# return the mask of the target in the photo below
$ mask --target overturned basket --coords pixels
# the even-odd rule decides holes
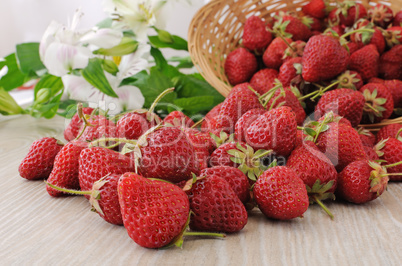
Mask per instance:
[[[301,12],[301,7],[309,2],[309,0],[213,0],[197,12],[190,24],[188,35],[189,52],[194,64],[202,76],[218,91],[225,97],[228,95],[232,87],[229,83],[224,70],[224,63],[227,55],[237,47],[239,48],[244,24],[247,18],[252,15],[257,15],[263,18],[268,18],[273,13],[277,11],[288,11],[296,13]],[[380,3],[390,6],[394,12],[398,11],[402,9],[402,0],[363,0],[358,2],[363,3],[366,7]],[[369,129],[378,129],[381,125],[367,125]],[[397,122],[402,123],[402,117]],[[384,123],[389,123],[392,121],[384,121]]]

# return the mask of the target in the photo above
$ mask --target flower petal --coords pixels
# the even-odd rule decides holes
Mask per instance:
[[[148,64],[148,59],[150,55],[150,45],[146,44],[142,44],[140,43],[137,49],[134,53],[124,56],[123,56],[119,66],[118,78],[122,80],[128,77],[132,76],[141,71],[147,68]]]
[[[81,42],[91,44],[101,48],[105,48],[106,49],[111,48],[117,45],[121,42],[121,40],[123,37],[123,33],[120,31],[109,29],[103,28],[105,29],[99,29],[95,31],[92,31],[85,35],[80,39]]]

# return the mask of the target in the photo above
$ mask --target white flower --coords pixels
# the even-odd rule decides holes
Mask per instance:
[[[48,70],[49,73],[56,76],[64,76],[72,70],[85,68],[88,64],[89,59],[95,55],[91,54],[93,49],[104,48],[110,48],[119,44],[123,36],[122,32],[111,29],[105,29],[77,30],[76,28],[83,14],[80,10],[77,10],[73,18],[71,25],[68,27],[54,21],[49,25],[42,38],[39,50],[41,59]]]
[[[98,107],[109,110],[109,114],[117,114],[126,110],[139,109],[144,105],[145,100],[140,90],[134,86],[120,86],[122,80],[135,74],[145,69],[148,64],[147,58],[149,57],[150,45],[140,44],[136,52],[122,57],[119,67],[119,71],[115,76],[106,72],[105,74],[111,86],[119,98],[114,98],[106,95],[90,84],[83,77],[72,75],[66,75],[62,77],[63,83],[70,99],[84,102],[88,102],[91,107]]]
[[[164,23],[161,19],[159,15],[160,10],[162,6],[166,3],[166,0],[104,0],[103,4],[105,11],[111,15],[117,21],[115,25],[119,27],[131,29],[136,35],[138,40],[145,40],[147,31],[149,27],[154,26],[159,28],[163,28]]]

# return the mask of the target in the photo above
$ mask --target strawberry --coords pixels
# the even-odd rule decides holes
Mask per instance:
[[[235,138],[238,142],[245,141],[245,134],[246,130],[251,123],[261,115],[266,112],[266,110],[262,108],[255,108],[257,109],[252,109],[248,111],[240,117],[240,119],[236,122],[235,127]]]
[[[349,69],[354,70],[358,72],[362,78],[365,83],[371,78],[378,76],[379,64],[379,60],[380,56],[374,44],[369,44],[360,49],[353,53],[350,57]]]
[[[327,130],[320,133],[316,139],[316,144],[319,149],[329,158],[336,168],[338,172],[342,171],[349,163],[359,160],[366,159],[366,155],[363,148],[363,145],[357,132],[355,129],[344,123],[331,122],[327,124]]]
[[[370,147],[365,145],[363,147],[366,154],[368,160],[373,161],[379,161],[380,159],[378,153],[378,152],[374,147]]]
[[[71,119],[71,120],[67,126],[64,131],[64,138],[68,141],[70,141],[76,138],[80,132],[79,131],[83,123],[82,119],[80,118],[78,113],[75,113]],[[93,108],[89,107],[84,107],[86,108],[82,108],[82,114],[90,115],[94,110]]]
[[[366,102],[363,111],[363,121],[366,123],[377,123],[381,121],[390,117],[393,112],[394,106],[393,99],[392,95],[385,85],[378,83],[368,83],[362,87],[359,91],[362,92]]]
[[[176,183],[191,178],[192,174],[193,173],[198,175],[199,171],[195,150],[191,142],[183,131],[176,127],[162,127],[142,136],[143,139],[140,139],[135,146],[131,155],[134,158],[136,166],[142,175],[151,178],[157,178]]]
[[[229,53],[224,64],[224,69],[227,76],[230,84],[235,85],[245,82],[249,81],[250,79],[257,70],[258,66],[256,57],[252,53],[248,51],[244,48],[240,47]]]
[[[400,44],[393,47],[388,51],[382,54],[380,58],[379,69],[379,76],[384,78],[385,79],[397,79],[402,80],[402,64],[399,63],[402,61],[402,44]]]
[[[274,30],[276,26],[277,27],[280,27],[284,33],[291,34],[291,38],[289,34],[289,37],[294,41],[300,40],[304,41],[307,41],[308,39],[312,34],[311,29],[310,31],[309,27],[302,23],[300,19],[290,15],[285,15],[281,17],[281,19],[277,22],[282,25],[274,25]]]
[[[247,19],[244,25],[243,30],[242,42],[243,46],[249,50],[258,54],[262,53],[272,40],[272,34],[267,28],[264,21],[260,17],[256,16],[251,16],[247,18]]]
[[[304,143],[305,139],[308,136],[302,131],[304,130],[299,129],[298,128],[296,137],[295,148],[296,148]]]
[[[350,1],[346,1],[342,3],[340,3],[340,7],[332,10],[328,15],[329,21],[333,24],[339,24],[343,25],[347,27],[351,27],[358,20],[367,16],[367,11],[365,7],[361,4]]]
[[[391,80],[386,80],[385,79],[384,84],[388,89],[391,93],[393,98],[395,108],[401,108],[402,106],[402,82],[401,80],[393,79]]]
[[[83,149],[88,147],[87,143],[79,141],[72,141],[68,143],[60,150],[55,158],[53,168],[47,180],[48,183],[62,188],[79,190],[80,188],[78,175],[79,173],[79,160],[80,154]],[[46,188],[49,195],[55,197],[59,197],[65,195],[63,192],[54,189],[47,185]]]
[[[386,161],[388,165],[396,164],[402,161],[402,144],[401,140],[394,137],[390,137],[379,142],[375,147],[379,150],[380,158],[381,159]],[[392,175],[392,173],[402,173],[402,163],[394,166],[390,167],[385,166],[390,174],[389,179],[391,181],[402,181],[402,175]]]
[[[351,41],[357,43],[360,47],[360,48],[364,45],[370,44],[374,44],[376,47],[379,54],[381,54],[384,52],[386,43],[383,34],[380,29],[376,27],[373,23],[371,23],[366,19],[362,19],[357,22],[356,23],[353,27],[354,30],[367,29],[375,30],[374,31],[374,33],[370,32],[364,31],[363,32],[359,31],[351,35],[350,36]]]
[[[392,21],[393,19],[393,13],[392,9],[385,5],[378,2],[375,6],[371,6],[368,10],[368,15],[370,20],[375,24],[385,29]]]
[[[229,184],[240,200],[243,204],[247,203],[250,199],[250,187],[249,180],[245,174],[240,170],[236,168],[227,166],[216,166],[214,167],[205,169],[201,171],[200,176],[206,176],[204,177],[215,175],[226,180]]]
[[[292,88],[284,88],[279,84],[276,89],[272,92],[267,94],[267,97],[263,98],[264,104],[262,105],[268,109],[268,110],[282,106],[286,106],[291,107],[296,116],[296,121],[298,125],[302,125],[306,117],[306,114],[300,102],[294,92],[299,93],[298,89],[294,87]]]
[[[198,166],[199,170],[201,170],[207,168],[210,155],[210,152],[212,152],[214,147],[213,146],[212,139],[209,134],[205,132],[201,132],[195,129],[191,128],[184,128],[182,129],[192,144],[194,148],[195,154],[198,162]]]
[[[302,6],[302,10],[304,14],[309,15],[315,18],[322,19],[326,16],[326,4],[324,0],[310,0],[306,5]]]
[[[333,78],[346,70],[349,59],[349,55],[346,49],[342,47],[338,40],[332,37],[324,35],[317,35],[310,38],[307,43],[302,58],[302,67],[303,65],[302,75],[304,80],[310,82],[316,82]],[[321,48],[325,46],[325,49]]]
[[[264,215],[270,218],[282,220],[286,220],[298,217],[302,217],[309,205],[309,201],[307,191],[302,179],[300,179],[295,171],[285,166],[275,166],[265,171],[258,179],[254,186],[253,191],[256,203]]]
[[[210,157],[209,165],[212,167],[217,166],[223,166],[238,167],[239,165],[232,161],[231,159],[233,156],[227,152],[230,150],[237,149],[237,146],[240,145],[243,147],[247,147],[245,142],[228,142],[221,145],[216,149],[213,151]]]
[[[338,197],[356,204],[362,204],[374,200],[384,192],[388,182],[388,176],[385,168],[378,164],[367,160],[359,160],[351,163],[344,168],[343,171],[338,174],[338,186],[336,192]]]
[[[117,135],[116,127],[114,123],[106,118],[105,116],[101,115],[96,115],[88,118],[87,121],[90,125],[84,124],[82,124],[79,130],[79,132],[83,132],[82,133],[78,139],[78,140],[83,141],[92,141],[96,139],[98,139],[102,137],[116,137]]]
[[[292,42],[286,49],[284,52],[283,58],[282,58],[284,62],[285,62],[293,58],[300,57],[302,56],[305,48],[306,43],[304,41],[298,40],[293,42]]]
[[[402,127],[402,124],[398,124],[394,123],[396,124],[391,124],[383,126],[377,133],[376,136],[376,142],[379,142],[388,138],[397,138],[397,134]]]
[[[300,88],[303,80],[301,76],[302,72],[302,58],[300,57],[295,57],[284,62],[281,66],[279,70],[278,80],[282,83],[283,87],[295,86],[299,88]]]
[[[268,91],[273,87],[274,87],[274,82],[275,80],[278,76],[278,70],[274,69],[265,68],[265,69],[260,70],[254,74],[250,81],[250,84],[255,91],[262,95]]]
[[[355,90],[359,90],[363,85],[363,81],[359,73],[355,71],[351,70],[347,70],[339,75],[336,79],[341,83],[338,84],[338,88],[347,88]]]
[[[145,110],[136,110],[125,114],[118,120],[116,125],[117,127],[117,131],[120,137],[123,137],[129,139],[137,139],[149,129],[154,126],[162,120],[155,114],[153,114]]]
[[[315,107],[315,111],[314,115],[316,120],[323,116],[330,111],[349,120],[353,127],[355,127],[360,123],[363,113],[363,109],[365,101],[364,96],[360,92],[345,88],[341,88],[330,91],[325,92],[320,99]]]
[[[194,121],[183,113],[184,112],[178,111],[173,111],[167,115],[163,120],[163,122],[165,125],[169,124],[174,126],[183,127],[187,127],[189,128],[193,126],[194,125]]]
[[[214,107],[205,115],[204,120],[201,125],[201,129],[203,132],[206,131],[210,132],[210,125],[209,121],[213,118],[218,115],[221,107],[223,103],[224,102],[220,103]]]
[[[394,26],[387,28],[383,33],[384,37],[388,47],[393,47],[394,45],[401,44],[402,42],[402,26]]]
[[[260,149],[273,150],[276,155],[284,156],[288,156],[293,149],[294,148],[297,131],[297,127],[296,116],[290,107],[282,106],[283,107],[276,108],[269,111],[260,116],[247,128],[245,136],[248,144],[255,149]]]
[[[230,233],[237,232],[243,229],[247,222],[248,217],[246,209],[229,184],[226,180],[216,175],[208,175],[208,176],[194,183],[190,190],[186,191],[190,202],[190,208],[192,212],[190,223],[190,227],[192,230],[225,232]]]
[[[100,217],[111,224],[122,225],[123,223],[117,191],[117,187],[118,181],[121,175],[119,174],[110,174],[93,183],[93,188],[89,191],[81,191],[70,189],[63,188],[50,183],[46,182],[48,188],[59,193],[66,194],[81,195],[85,195],[88,197],[92,207],[92,211],[94,211],[98,213]]]
[[[230,94],[225,100],[222,105],[218,116],[215,117],[209,121],[209,125],[212,132],[216,135],[220,132],[224,131],[229,134],[233,133],[234,131],[235,124],[242,115],[249,110],[257,108],[263,108],[256,94],[247,87],[240,85],[244,84],[239,84],[232,90],[237,90]]]
[[[402,26],[402,10],[401,10],[397,12],[394,17],[392,25],[395,26]]]
[[[158,180],[151,180],[134,173],[124,173],[118,182],[118,196],[124,225],[130,238],[140,246],[148,248],[161,248],[173,243],[182,235],[185,230],[190,211],[189,201],[185,192],[177,186],[170,183]]]
[[[376,142],[376,135],[375,135],[371,132],[369,130],[362,128],[364,127],[359,127],[357,130],[358,133],[363,145],[365,146],[372,147],[370,148],[374,147],[374,146]]]
[[[28,152],[20,164],[18,169],[21,177],[31,180],[43,179],[47,179],[51,172],[53,168],[54,160],[58,152],[62,149],[63,145],[57,139],[50,137],[44,137],[40,139],[35,141],[34,141],[30,147]]]
[[[285,50],[288,48],[288,44],[292,43],[292,39],[288,38],[282,39],[280,37],[276,37],[270,44],[265,51],[263,55],[263,61],[264,65],[268,68],[275,69],[279,69],[283,62],[283,58]]]
[[[134,171],[134,166],[130,158],[112,150],[107,149],[102,147],[89,147],[81,151],[79,159],[79,181],[81,190],[86,191],[90,191],[92,188],[94,183],[109,174],[122,174],[126,172]],[[85,197],[89,198],[88,196]]]

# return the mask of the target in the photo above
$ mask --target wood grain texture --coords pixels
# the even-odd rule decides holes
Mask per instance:
[[[90,211],[89,204],[85,198],[76,196],[60,198],[53,198],[48,195],[43,181],[27,181],[19,176],[18,167],[33,141],[44,136],[62,137],[65,121],[60,117],[50,120],[35,119],[27,116],[21,116],[12,119],[0,120],[0,171],[1,175],[0,196],[1,211],[0,220],[0,265],[168,265],[349,265],[399,265],[402,260],[400,249],[402,242],[402,183],[390,183],[387,191],[378,199],[362,206],[339,202],[327,203],[336,217],[333,221],[316,205],[310,207],[304,217],[285,222],[266,219],[257,208],[250,212],[248,224],[240,233],[229,235],[224,239],[203,239],[187,236],[182,249],[153,250],[140,247],[129,238],[123,226],[117,226],[106,223],[96,214]]]

